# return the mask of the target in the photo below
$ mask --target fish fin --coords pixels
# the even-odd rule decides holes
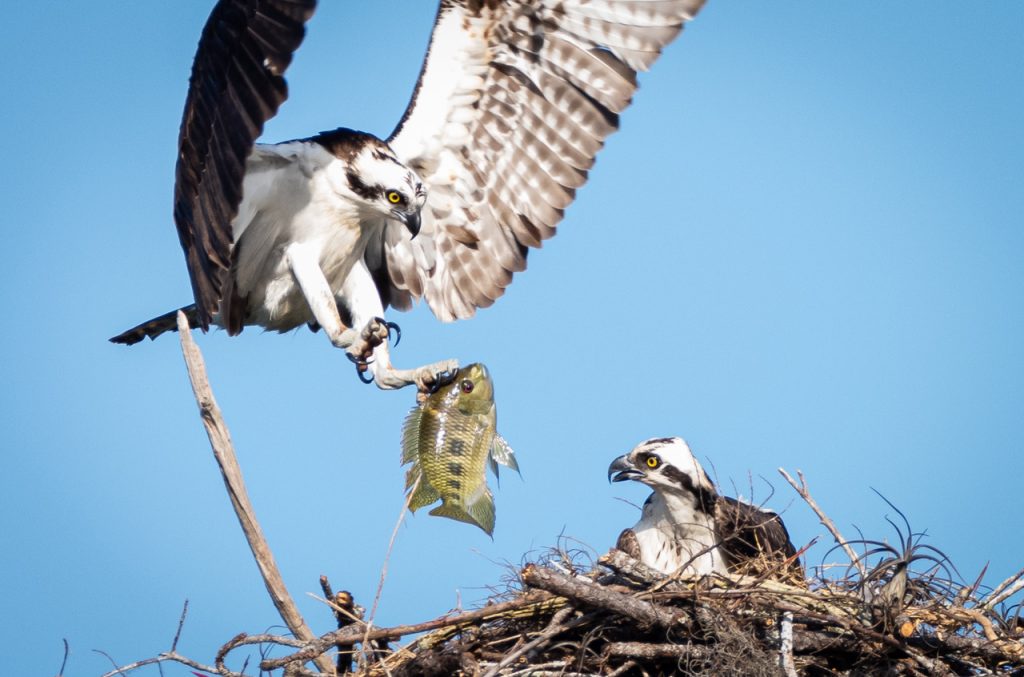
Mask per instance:
[[[423,408],[418,405],[410,410],[403,425],[401,445],[402,449],[402,465],[415,461],[418,455],[419,447],[419,439]]]
[[[495,521],[495,509],[492,495],[488,491],[470,506],[446,501],[429,512],[429,515],[445,517],[477,526],[493,538],[493,532]]]
[[[489,453],[487,459],[488,465],[493,474],[494,474],[497,485],[500,487],[500,478],[499,467],[493,455]]]
[[[406,485],[406,491],[410,490],[415,483],[417,478],[419,478],[419,482],[409,501],[409,510],[413,512],[442,498],[437,491],[420,471],[418,467],[414,466],[407,474]]]
[[[497,463],[516,471],[521,477],[521,472],[512,449],[500,434],[496,433],[491,445],[489,457],[489,461],[491,468],[497,477]]]

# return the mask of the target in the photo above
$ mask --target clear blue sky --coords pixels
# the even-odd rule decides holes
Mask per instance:
[[[766,478],[798,544],[824,532],[776,471],[803,469],[818,500],[848,535],[891,536],[877,487],[971,579],[990,560],[990,584],[1024,566],[1020,508],[1024,411],[1024,42],[1024,4],[1008,2],[766,3],[712,1],[649,74],[560,229],[496,305],[469,322],[441,326],[424,306],[394,317],[405,331],[394,361],[404,367],[449,357],[487,363],[496,379],[500,430],[518,452],[524,480],[509,474],[496,492],[498,517],[494,541],[473,527],[417,514],[399,532],[378,622],[418,621],[481,599],[511,564],[567,535],[601,552],[635,519],[643,489],[605,483],[607,463],[645,437],[682,434],[730,492],[767,497]],[[189,301],[190,287],[170,212],[177,130],[193,51],[212,0],[72,3],[39,0],[4,7],[3,142],[2,355],[4,464],[0,476],[0,568],[7,675],[56,674],[65,636],[73,649],[67,676],[99,675],[108,665],[95,648],[126,662],[168,649],[183,599],[192,605],[179,650],[204,661],[239,631],[258,632],[278,622],[230,509],[190,394],[176,336],[124,349],[105,340],[128,326]],[[221,332],[199,337],[260,518],[292,592],[316,631],[330,630],[330,615],[306,595],[322,572],[369,603],[402,498],[398,435],[413,392],[385,393],[358,383],[349,362],[323,338],[303,330],[283,337],[249,330],[234,339]],[[291,98],[267,129],[266,140],[283,140],[342,125],[386,135],[402,112],[418,72],[434,11],[433,2],[324,2],[290,71]]]

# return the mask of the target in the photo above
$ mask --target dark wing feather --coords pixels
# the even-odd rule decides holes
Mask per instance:
[[[283,75],[304,36],[304,25],[314,12],[316,0],[219,0],[203,30],[194,61],[180,132],[174,201],[174,217],[187,261],[201,327],[207,330],[212,316],[218,311],[227,272],[230,268],[233,239],[231,225],[240,203],[246,161],[266,121],[273,116],[288,94]],[[240,312],[228,313],[236,319],[229,331],[241,331]]]
[[[620,534],[616,543],[616,548],[622,551],[634,559],[641,560],[641,553],[639,543],[635,533],[632,529],[625,529]]]
[[[730,570],[743,570],[749,565],[761,569],[796,556],[796,550],[790,539],[787,529],[777,513],[759,508],[733,498],[721,497],[716,506],[716,522],[721,538],[721,548]],[[793,566],[799,570],[799,562],[794,561]]]
[[[557,225],[583,183],[606,137],[618,127],[618,115],[632,101],[638,70],[646,70],[701,6],[704,0],[442,0],[430,47],[413,100],[389,142],[401,159],[418,172],[429,190],[420,234],[412,241],[400,226],[390,224],[366,253],[370,269],[387,273],[377,277],[383,297],[399,308],[408,308],[413,298],[425,297],[434,314],[444,321],[469,317],[501,296],[515,273],[525,269],[528,249],[553,236]]]

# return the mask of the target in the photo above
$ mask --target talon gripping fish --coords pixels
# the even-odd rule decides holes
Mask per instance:
[[[413,512],[440,499],[442,503],[429,513],[476,525],[490,535],[494,532],[495,512],[493,497],[486,483],[486,467],[490,466],[497,477],[499,464],[519,471],[512,449],[496,431],[496,412],[493,383],[485,366],[478,362],[459,370],[454,380],[431,395],[410,411],[403,428],[402,443],[402,464],[412,464],[406,474],[406,491],[414,490],[408,507]]]

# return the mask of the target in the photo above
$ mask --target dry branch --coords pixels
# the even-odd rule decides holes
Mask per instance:
[[[490,605],[478,610],[444,617],[418,624],[373,629],[369,633],[365,633],[359,628],[350,628],[326,634],[307,644],[299,651],[284,657],[264,660],[260,665],[261,669],[268,671],[281,668],[297,661],[308,661],[330,649],[332,645],[349,645],[362,641],[369,641],[381,639],[398,639],[404,636],[445,628],[463,626],[479,622],[511,611],[533,607],[537,612],[552,608],[552,597],[544,593],[524,594],[507,602]]]
[[[668,609],[660,608],[653,604],[623,593],[590,582],[584,583],[578,578],[570,577],[551,569],[528,564],[521,572],[521,578],[527,586],[539,588],[590,607],[605,610],[622,615],[635,621],[643,627],[659,626],[668,627],[683,619],[679,614]]]
[[[845,538],[841,534],[833,522],[811,496],[804,477],[801,471],[796,471],[800,480],[799,484],[782,468],[777,468],[778,471],[817,515],[821,523],[831,533],[837,544],[843,548],[850,560],[858,569],[863,579],[867,577],[867,573],[861,560]]]
[[[178,311],[177,322],[183,353],[190,380],[204,426],[235,512],[264,581],[267,590],[284,623],[299,640],[312,641],[316,637],[306,624],[288,592],[250,502],[230,435],[210,386],[202,354],[192,338],[189,325],[184,313]],[[325,657],[317,656],[315,662],[322,673],[332,674],[335,668]]]

